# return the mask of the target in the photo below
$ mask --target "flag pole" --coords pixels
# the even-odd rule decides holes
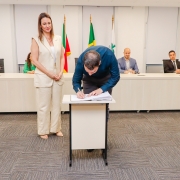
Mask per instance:
[[[114,19],[114,15],[112,15],[112,28],[113,30]]]
[[[115,42],[115,38],[114,25],[114,15],[112,15],[112,34],[111,39],[112,37],[111,42],[111,46],[110,44],[111,48],[111,49],[114,53],[115,55],[115,46],[116,48]]]

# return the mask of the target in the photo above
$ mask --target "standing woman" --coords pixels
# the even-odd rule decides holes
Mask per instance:
[[[38,33],[39,33],[38,37],[32,37],[31,53],[32,57],[32,62],[36,67],[34,78],[34,84],[36,88],[37,110],[37,117],[38,135],[43,139],[48,139],[48,135],[51,133],[56,133],[57,136],[63,136],[61,129],[61,110],[62,90],[62,86],[64,82],[63,78],[64,60],[64,49],[62,45],[61,37],[57,35],[54,35],[53,28],[52,20],[50,16],[46,13],[40,13],[38,20]]]

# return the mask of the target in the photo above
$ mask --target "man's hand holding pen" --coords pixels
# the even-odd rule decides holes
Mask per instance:
[[[84,99],[85,97],[84,93],[78,88],[77,97],[80,99]]]

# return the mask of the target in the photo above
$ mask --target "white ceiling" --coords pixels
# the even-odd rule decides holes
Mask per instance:
[[[0,4],[35,4],[54,5],[78,5],[97,6],[154,6],[159,7],[157,6],[166,7],[180,7],[180,0],[0,0]]]

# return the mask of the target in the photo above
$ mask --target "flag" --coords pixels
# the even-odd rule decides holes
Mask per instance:
[[[68,66],[67,55],[68,57],[71,53],[69,44],[67,36],[65,29],[65,23],[63,23],[63,28],[62,43],[65,50],[64,57],[65,62],[64,67],[64,72],[67,73],[68,71]]]
[[[90,26],[89,39],[88,47],[95,46],[96,44],[96,42],[94,32],[93,25],[90,21]]]
[[[115,41],[115,35],[114,28],[114,24],[113,22],[112,28],[111,41],[110,49],[112,50],[115,55],[116,53],[116,52],[115,49],[116,51],[115,46],[116,48]]]

